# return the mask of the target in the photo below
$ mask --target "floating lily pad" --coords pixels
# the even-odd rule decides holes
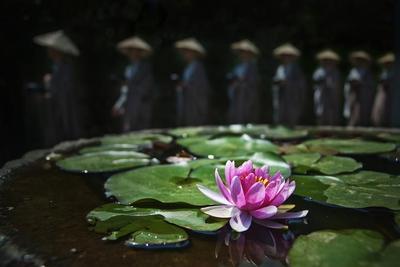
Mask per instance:
[[[307,146],[310,151],[324,153],[324,151],[335,151],[341,154],[375,154],[387,152],[394,150],[396,147],[396,145],[391,143],[383,143],[379,142],[367,141],[359,139],[340,139],[325,138],[321,139],[316,139],[307,141],[302,144]]]
[[[190,169],[189,165],[162,165],[158,166],[152,166],[114,175],[109,178],[105,184],[105,188],[110,194],[114,196],[123,204],[131,204],[137,201],[145,199],[152,199],[167,203],[174,203],[181,202],[199,206],[216,204],[201,193],[197,188],[196,184],[200,183],[212,188],[216,189],[214,175],[211,173],[201,179],[194,179],[189,177]]]
[[[300,175],[294,175],[290,178],[296,182],[296,188],[294,194],[303,196],[308,197],[314,200],[319,201],[326,202],[327,198],[324,192],[333,184],[342,183],[342,181],[336,177],[326,176],[322,176]]]
[[[392,175],[386,173],[371,171],[360,171],[356,173],[339,175],[337,177],[347,184],[351,185],[372,184],[381,184],[390,181],[390,179],[397,179],[392,177]]]
[[[303,236],[298,237],[295,241],[288,257],[290,266],[295,267],[315,267],[319,266],[330,267],[335,267],[339,266],[344,267],[370,266],[371,261],[378,260],[377,255],[382,248],[384,241],[382,236],[376,232],[368,230],[354,230],[332,231],[328,230],[326,231],[319,231]]]
[[[309,166],[316,162],[321,158],[321,154],[317,153],[296,153],[294,154],[284,155],[283,158],[290,164],[295,167],[302,166]]]
[[[211,135],[219,133],[224,127],[220,127],[206,126],[207,127],[201,126],[197,126],[199,127],[182,127],[169,130],[168,132],[173,135],[181,138],[192,137],[202,135]]]
[[[216,157],[229,157],[250,155],[256,152],[277,152],[277,146],[269,141],[260,139],[254,139],[247,135],[243,135],[240,137],[232,136],[224,137],[213,139],[209,139],[202,137],[196,137],[177,140],[179,144],[186,147],[193,153],[197,155],[205,156],[212,155]]]
[[[218,220],[212,219],[207,215],[198,209],[189,208],[181,209],[165,209],[143,208],[139,208],[130,206],[115,204],[106,204],[93,210],[87,216],[88,221],[96,222],[97,221],[106,221],[115,217],[126,217],[134,220],[141,217],[156,216],[161,216],[165,221],[190,230],[199,231],[215,231],[221,228],[226,224],[227,220]]]
[[[169,143],[174,139],[170,136],[160,134],[146,133],[128,133],[130,134],[116,135],[111,135],[101,138],[101,143],[110,145],[111,144],[118,144],[139,145],[150,145],[154,142],[158,142]]]
[[[346,207],[354,208],[375,207],[384,207],[392,209],[400,209],[400,183],[396,183],[394,184],[384,184],[369,186],[355,186],[339,184],[331,186],[326,190],[325,190],[324,194],[328,197],[327,202],[330,203]]]
[[[376,180],[373,181],[372,176],[374,172],[362,172],[352,175],[345,175],[336,177],[330,176],[295,175],[291,178],[296,181],[297,186],[296,187],[295,194],[313,198],[315,200],[351,208],[380,207],[384,207],[392,209],[400,209],[400,181],[399,177],[385,176],[385,174],[378,173]],[[363,175],[369,179],[369,183],[351,184],[355,181],[350,179],[362,179]]]
[[[298,153],[284,156],[284,159],[288,161],[291,165],[295,167],[293,173],[305,174],[311,171],[320,173],[328,175],[340,174],[341,173],[352,172],[362,167],[362,164],[358,162],[351,158],[346,157],[330,156],[325,156],[321,157],[320,153]]]
[[[289,140],[303,138],[308,136],[308,131],[306,130],[293,129],[282,126],[270,127],[272,126],[264,125],[248,125],[243,131],[244,133],[261,135],[269,139],[278,140]]]
[[[376,135],[378,136],[377,137],[385,141],[393,142],[399,144],[400,142],[400,134],[396,133],[380,133]]]
[[[390,267],[397,266],[399,262],[400,248],[400,240],[396,240],[388,245],[380,254],[379,260],[374,261],[372,266],[375,267]],[[368,262],[369,265],[372,262]]]
[[[91,146],[85,147],[80,150],[79,151],[80,154],[95,153],[99,152],[116,151],[135,151],[139,149],[139,146],[137,145],[125,144],[111,144],[109,145],[105,145]]]
[[[94,231],[98,233],[107,234],[103,239],[106,240],[116,240],[129,235],[131,236],[126,242],[128,245],[136,247],[151,248],[155,246],[158,248],[169,247],[172,245],[179,247],[181,243],[188,240],[188,234],[182,229],[166,222],[162,218],[155,216],[132,217],[126,216],[116,216],[104,221],[95,221]]]
[[[90,153],[74,156],[69,157],[58,161],[57,166],[64,170],[73,172],[96,173],[106,172],[110,172],[129,169],[135,167],[144,166],[150,164],[151,160],[147,154],[131,151],[103,151],[105,152]]]
[[[311,164],[310,168],[316,170],[321,173],[324,174],[331,175],[348,172],[352,172],[362,167],[362,164],[358,162],[351,158],[346,157],[330,156],[325,156],[316,162],[312,164]]]

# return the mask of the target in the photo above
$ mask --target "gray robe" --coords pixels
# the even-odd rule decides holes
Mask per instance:
[[[344,115],[347,120],[347,124],[350,126],[369,126],[370,124],[371,113],[374,100],[375,90],[374,86],[374,82],[372,74],[368,68],[352,68],[348,76],[346,84],[344,89],[345,93],[345,102]]]
[[[126,84],[128,89],[127,91],[126,102],[124,103],[125,111],[123,119],[123,127],[125,132],[133,130],[149,128],[151,124],[152,114],[152,109],[154,89],[154,80],[150,64],[145,61],[140,61],[134,74],[127,79]]]
[[[205,125],[208,121],[208,106],[210,87],[206,72],[201,61],[195,61],[188,65],[184,71],[180,85],[177,88],[177,115],[178,125],[184,125],[188,126],[199,125]]]
[[[259,76],[257,64],[254,60],[253,62],[242,63],[236,67],[233,76],[233,80],[228,90],[228,94],[230,102],[228,117],[230,123],[238,123],[242,124],[249,123],[254,123],[258,121],[259,117]]]
[[[380,75],[380,79],[375,97],[373,109],[371,118],[374,126],[382,126],[386,127],[390,126],[391,117],[392,101],[393,96],[392,91],[393,78],[394,74],[392,69],[384,69]]]
[[[290,126],[294,126],[300,123],[300,120],[303,114],[305,104],[306,90],[306,81],[303,73],[296,63],[285,65],[280,65],[277,69],[276,73],[274,77],[273,96],[274,120],[275,124],[282,124]]]
[[[80,93],[75,71],[73,65],[67,61],[55,64],[51,79],[50,81],[49,90],[51,94],[51,101],[50,108],[51,112],[49,121],[51,125],[49,125],[49,132],[48,136],[52,141],[46,143],[57,143],[61,141],[75,139],[81,136],[81,120],[80,122],[82,104],[80,102]]]
[[[318,125],[339,125],[341,120],[341,112],[340,108],[341,102],[341,79],[339,71],[336,67],[331,69],[320,67],[313,73],[314,89],[314,110]]]

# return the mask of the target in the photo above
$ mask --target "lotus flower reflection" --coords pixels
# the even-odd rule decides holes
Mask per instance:
[[[236,168],[234,162],[228,160],[225,167],[225,176],[226,184],[224,184],[216,168],[215,173],[216,183],[220,192],[217,193],[202,185],[197,185],[199,190],[210,199],[223,205],[205,207],[200,210],[211,216],[221,218],[230,218],[230,225],[232,229],[238,232],[242,232],[248,230],[251,225],[252,221],[270,228],[285,228],[285,225],[271,220],[280,219],[286,219],[301,218],[307,215],[307,210],[296,212],[287,212],[295,206],[293,205],[282,205],[295,190],[295,182],[284,179],[280,172],[270,175],[269,169],[266,165],[260,168],[254,168],[252,161],[246,161],[240,167]]]

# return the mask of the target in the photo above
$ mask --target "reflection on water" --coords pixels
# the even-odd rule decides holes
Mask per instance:
[[[216,245],[215,254],[221,265],[222,266],[275,266],[285,266],[285,259],[295,237],[294,237],[293,233],[287,230],[270,229],[256,224],[253,224],[247,232],[237,233],[231,230],[228,226],[223,228],[219,233]]]

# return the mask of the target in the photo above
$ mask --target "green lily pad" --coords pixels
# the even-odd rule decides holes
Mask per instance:
[[[386,141],[393,142],[399,144],[400,142],[400,134],[396,133],[381,133],[377,134],[377,136],[378,138],[383,140]]]
[[[188,234],[182,229],[174,225],[169,224],[162,219],[156,216],[146,216],[133,218],[126,216],[116,216],[104,221],[95,221],[94,231],[98,233],[107,234],[102,240],[116,240],[129,235],[131,237],[127,240],[127,244],[135,246],[167,245],[180,243],[188,240]]]
[[[354,208],[377,207],[384,207],[392,209],[400,209],[400,183],[393,184],[384,184],[368,186],[367,185],[361,186],[356,186],[339,184],[331,186],[323,193],[328,197],[327,202],[330,203],[346,207]]]
[[[254,139],[247,135],[243,135],[240,137],[232,136],[224,137],[213,139],[209,139],[202,137],[196,137],[177,140],[179,144],[186,147],[193,153],[197,155],[205,156],[212,155],[216,157],[230,157],[250,155],[256,152],[277,152],[277,146],[269,141],[260,139]]]
[[[359,139],[342,139],[325,138],[321,139],[316,139],[307,141],[302,144],[307,146],[310,151],[323,153],[327,151],[335,151],[341,154],[375,154],[387,152],[394,150],[396,147],[396,145],[391,143],[383,143],[379,142],[367,141]]]
[[[116,135],[111,135],[101,138],[101,143],[107,145],[118,144],[141,145],[150,145],[154,142],[158,142],[169,143],[174,139],[170,136],[160,134],[148,133],[128,133],[130,134]]]
[[[168,131],[168,133],[181,138],[192,137],[202,135],[212,135],[220,133],[226,127],[201,126],[198,126],[194,127],[181,127],[172,129]]]
[[[330,156],[325,156],[313,164],[311,164],[310,168],[316,170],[321,173],[324,174],[331,175],[348,172],[352,172],[362,167],[362,164],[358,162],[351,158],[346,157]]]
[[[298,237],[295,241],[289,253],[288,257],[290,266],[295,267],[299,266],[316,267],[324,266],[325,267],[348,267],[369,266],[368,263],[377,259],[377,255],[383,246],[384,241],[382,236],[376,232],[368,230],[351,230],[335,231],[327,230],[325,231],[319,231],[303,236]]]
[[[372,171],[360,171],[356,173],[339,175],[337,177],[347,184],[351,185],[372,184],[379,184],[384,183],[390,181],[390,179],[395,179],[390,174]]]
[[[314,200],[319,201],[326,202],[327,198],[324,192],[333,184],[342,183],[342,181],[335,177],[327,176],[322,176],[300,175],[294,175],[290,178],[296,182],[296,188],[294,194],[303,196],[308,197]]]
[[[338,177],[328,176],[297,175],[291,176],[296,182],[296,187],[295,194],[310,197],[315,200],[351,208],[380,207],[385,207],[391,209],[400,209],[400,178],[380,173],[372,172],[363,171],[359,173],[348,175],[336,176]],[[370,181],[367,183],[363,183],[355,184],[353,179],[362,179],[363,176]],[[376,173],[375,180],[371,176]]]
[[[388,245],[380,254],[380,258],[375,263],[374,261],[372,267],[390,267],[397,266],[399,262],[400,248],[400,240],[396,240]],[[372,262],[368,262],[369,265]]]
[[[309,171],[313,171],[328,175],[332,175],[349,172],[352,172],[362,167],[362,164],[358,162],[351,158],[346,157],[330,156],[325,156],[321,157],[320,153],[297,153],[284,156],[284,159],[288,161],[291,165],[295,167],[293,173],[305,174],[309,172]]]
[[[116,151],[136,151],[140,148],[139,147],[138,145],[124,144],[111,144],[109,145],[105,145],[91,146],[85,147],[80,150],[79,151],[80,154],[95,153],[99,152]]]
[[[91,211],[87,216],[88,222],[106,221],[115,217],[125,217],[129,218],[133,221],[138,218],[152,216],[160,216],[167,222],[194,231],[215,231],[221,228],[226,224],[227,220],[220,220],[212,219],[207,215],[198,209],[191,208],[179,209],[164,209],[144,208],[140,208],[117,204],[106,204]]]
[[[276,140],[289,140],[303,138],[308,136],[308,131],[306,130],[292,129],[282,126],[278,126],[274,127],[266,125],[247,125],[243,131],[243,133],[254,134],[262,135],[263,136],[269,139]]]
[[[161,165],[159,166],[152,166],[114,175],[109,178],[105,184],[105,188],[110,194],[114,196],[123,204],[131,204],[140,200],[149,199],[157,200],[164,203],[174,203],[181,202],[199,206],[215,204],[215,203],[203,195],[198,189],[196,184],[200,183],[215,189],[215,181],[213,173],[200,179],[194,179],[189,177],[190,169],[189,165]]]
[[[295,154],[284,155],[283,158],[290,164],[294,167],[303,166],[309,166],[316,162],[321,158],[321,154],[317,153],[293,153]]]
[[[64,170],[74,172],[94,173],[109,172],[124,170],[129,169],[135,167],[144,166],[150,164],[151,160],[147,154],[131,151],[103,151],[105,152],[90,153],[74,156],[68,157],[64,159],[57,161],[57,166]]]

